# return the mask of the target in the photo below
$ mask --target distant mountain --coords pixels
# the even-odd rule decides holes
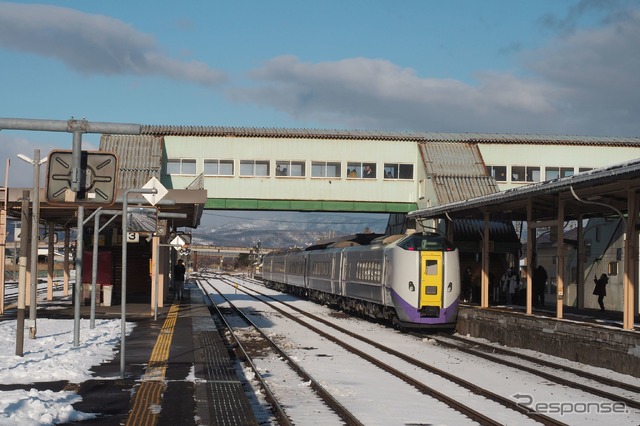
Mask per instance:
[[[251,247],[260,242],[262,247],[269,248],[285,248],[298,247],[303,248],[313,244],[319,240],[337,236],[363,232],[368,229],[372,232],[383,233],[388,220],[386,215],[329,215],[321,213],[311,213],[305,214],[305,221],[300,221],[295,213],[285,213],[280,215],[277,221],[271,220],[247,220],[240,222],[230,223],[214,228],[200,227],[191,231],[192,237],[192,244],[199,245],[234,246]]]

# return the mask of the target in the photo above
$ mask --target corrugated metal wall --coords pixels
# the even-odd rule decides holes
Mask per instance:
[[[426,175],[431,178],[433,187],[437,198],[437,206],[456,201],[461,201],[475,197],[494,193],[500,191],[494,179],[487,175],[485,165],[477,145],[470,143],[442,142],[419,143],[420,153],[423,159]]]
[[[100,151],[114,152],[118,157],[119,165],[118,180],[117,184],[119,189],[137,188],[141,187],[148,182],[151,177],[156,177],[160,181],[163,161],[163,136],[108,135],[102,135],[100,143]]]

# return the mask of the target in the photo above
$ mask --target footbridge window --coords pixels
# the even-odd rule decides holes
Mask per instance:
[[[275,175],[278,176],[305,177],[305,161],[276,161],[276,166]]]
[[[167,160],[166,166],[167,174],[196,175],[196,160],[192,158],[171,158]]]
[[[574,174],[574,168],[566,167],[545,167],[545,179],[550,180],[571,176]]]
[[[312,164],[312,177],[317,177],[322,178],[326,177],[337,178],[341,177],[341,166],[340,162],[323,162],[314,161]]]
[[[384,163],[384,179],[400,179],[413,180],[413,164],[404,164],[388,163]]]
[[[361,178],[365,179],[370,178],[376,178],[376,163],[354,162],[347,162],[347,178]]]
[[[208,159],[204,159],[204,176],[234,176],[234,161],[232,160]]]
[[[512,181],[517,182],[540,182],[540,167],[516,166],[512,166]]]
[[[269,160],[240,160],[240,176],[269,176]]]
[[[498,182],[506,182],[507,180],[507,170],[506,166],[487,166],[487,173],[491,176]]]

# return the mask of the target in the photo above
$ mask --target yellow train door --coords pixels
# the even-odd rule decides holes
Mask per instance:
[[[421,275],[420,284],[420,308],[427,306],[442,308],[442,293],[443,271],[442,264],[443,256],[442,252],[422,251],[420,256],[421,260],[420,275]]]

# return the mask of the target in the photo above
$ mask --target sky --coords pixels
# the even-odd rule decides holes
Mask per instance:
[[[67,120],[72,117],[97,122],[141,124],[404,131],[524,133],[599,136],[640,136],[640,112],[640,0],[543,0],[515,2],[510,0],[408,0],[401,2],[370,0],[303,2],[293,0],[216,2],[200,1],[176,2],[159,0],[152,3],[119,1],[95,2],[71,1],[0,2],[0,78],[3,83],[0,118]],[[9,186],[31,186],[34,167],[16,157],[19,152],[32,157],[36,148],[44,159],[51,149],[71,149],[72,135],[67,133],[0,130],[0,162],[6,170],[7,159],[11,159]],[[99,135],[83,135],[83,150],[98,149]]]

